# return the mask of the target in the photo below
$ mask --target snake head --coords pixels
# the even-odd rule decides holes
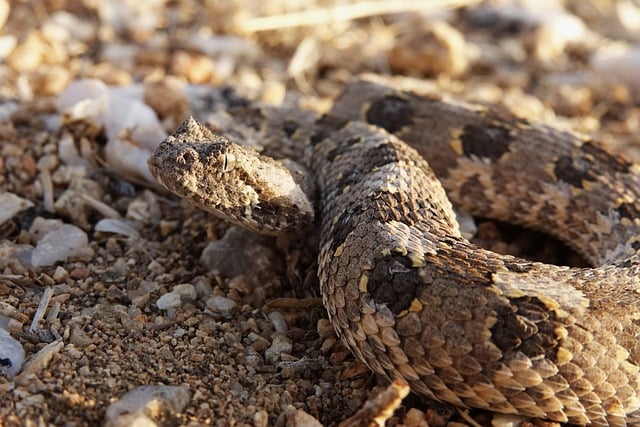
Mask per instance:
[[[148,161],[150,170],[160,183],[173,193],[226,220],[262,234],[276,234],[297,229],[312,222],[314,215],[312,203],[290,171],[279,162],[258,153],[253,149],[235,144],[223,135],[216,134],[190,117],[170,136],[159,145]]]

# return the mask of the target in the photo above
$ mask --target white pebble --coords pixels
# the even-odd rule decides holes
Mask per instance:
[[[20,197],[12,193],[8,192],[0,193],[0,225],[4,224],[4,223],[12,218],[20,212],[33,206],[32,202],[26,199]]]
[[[68,224],[64,224],[59,228],[47,233],[38,241],[37,245],[32,254],[31,263],[33,267],[49,266],[59,261],[65,261],[73,257],[81,256],[92,254],[92,250],[88,245],[88,238],[85,232],[78,227]]]
[[[640,76],[638,72],[640,68],[640,47],[630,48],[626,46],[615,45],[610,47],[601,49],[595,53],[591,60],[593,68],[602,76],[606,79],[611,79],[619,81],[627,86],[638,96],[640,96]]]
[[[284,316],[280,311],[274,311],[270,313],[269,312],[268,316],[273,326],[276,333],[285,334],[288,330],[288,326],[286,320]]]
[[[4,329],[0,328],[0,373],[4,374],[10,381],[20,370],[25,357],[25,352],[21,344],[16,340]]]
[[[146,162],[152,151],[167,136],[153,109],[143,102],[142,86],[138,85],[122,88],[111,88],[96,79],[85,79],[73,82],[59,96],[56,103],[58,110],[71,120],[83,120],[92,121],[104,127],[107,138],[107,143],[104,150],[107,164],[109,168],[122,176],[142,178],[155,185],[156,180],[150,173]]]
[[[237,304],[232,300],[228,298],[220,296],[213,296],[207,299],[206,304],[207,308],[216,313],[224,315],[229,315],[237,308]]]
[[[188,388],[184,386],[143,385],[136,388],[122,395],[119,400],[113,403],[107,408],[103,425],[106,427],[143,426],[155,426],[159,425],[151,418],[155,414],[173,414],[182,412],[189,402],[191,398]]]
[[[164,310],[180,307],[185,300],[194,300],[198,297],[194,286],[190,284],[180,284],[175,286],[172,291],[162,296],[156,301],[156,305],[159,309]]]
[[[95,231],[117,234],[129,237],[134,237],[139,235],[138,231],[141,227],[141,224],[139,222],[128,220],[122,219],[106,218],[102,218],[95,226]]]

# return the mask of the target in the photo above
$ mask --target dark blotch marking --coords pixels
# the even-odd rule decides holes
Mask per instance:
[[[233,87],[227,86],[221,90],[221,95],[227,104],[228,109],[229,108],[247,107],[250,103],[247,99],[237,94],[236,90]],[[211,107],[210,110],[212,110],[215,108]]]
[[[397,150],[390,144],[384,144],[371,148],[363,153],[358,153],[357,156],[363,160],[356,163],[355,167],[348,173],[344,174],[337,184],[338,188],[342,189],[359,181],[366,178],[368,172],[370,172],[389,163],[397,162],[398,160]],[[345,149],[343,153],[349,151]],[[348,147],[352,147],[350,144]]]
[[[291,222],[287,224],[286,230],[297,229],[301,223],[305,225],[311,223],[311,217],[307,216],[301,216],[299,208],[286,206],[276,202],[262,201],[253,207],[252,218],[261,224],[268,225],[276,228],[280,228],[285,224],[279,219],[294,216],[298,216],[300,222]],[[240,218],[245,217],[245,207],[239,207],[229,210],[230,215]]]
[[[299,127],[299,123],[298,123],[294,121],[285,121],[282,126],[282,128],[285,133],[289,138],[297,131]]]
[[[366,211],[368,200],[361,200],[359,203],[357,202],[350,204],[340,215],[335,223],[331,227],[329,231],[333,237],[329,251],[333,254],[340,245],[346,240],[349,235],[363,220],[362,215]]]
[[[334,132],[339,130],[343,128],[349,121],[348,119],[328,114],[324,114],[316,123],[316,132],[311,136],[310,140],[312,145],[316,145],[325,139],[329,136]]]
[[[330,150],[327,154],[327,160],[332,163],[338,157],[352,149],[352,146],[362,141],[362,138],[353,137],[337,145],[336,147]]]
[[[554,173],[557,178],[577,188],[583,188],[583,181],[592,181],[596,180],[596,176],[592,173],[593,164],[586,159],[582,157],[578,159],[567,156],[562,156],[557,161],[554,167]]]
[[[0,366],[3,367],[11,367],[12,365],[12,363],[10,359],[8,358],[0,358]]]
[[[396,254],[392,254],[376,260],[375,267],[368,274],[367,290],[377,304],[386,304],[391,311],[396,314],[408,309],[416,294],[422,279],[419,275],[419,270],[411,266],[411,262],[409,257]]]
[[[506,127],[492,125],[488,126],[468,125],[464,127],[462,135],[460,137],[464,153],[468,155],[474,155],[480,158],[486,158],[495,161],[499,159],[507,152],[512,139],[509,131]]]
[[[330,253],[334,253],[337,248],[345,241],[347,237],[353,230],[357,222],[362,220],[358,214],[363,208],[357,204],[351,204],[340,216],[331,229],[332,241],[330,249]]]
[[[557,324],[554,312],[549,310],[541,301],[534,297],[525,296],[520,298],[509,298],[510,305],[506,305],[496,308],[497,322],[491,329],[492,341],[506,354],[511,354],[516,351],[522,352],[531,359],[545,357],[552,361],[555,359],[558,342],[555,338],[555,328]]]
[[[640,211],[635,204],[627,203],[622,203],[617,209],[621,218],[626,218],[633,221],[635,219],[640,217]]]
[[[366,113],[366,121],[371,124],[381,127],[391,133],[396,132],[404,127],[413,124],[412,117],[414,113],[413,109],[408,101],[397,96],[390,95],[374,101]]]
[[[558,160],[554,168],[554,173],[557,178],[570,184],[578,188],[583,188],[583,181],[596,181],[600,171],[607,171],[612,170],[618,173],[628,173],[632,164],[620,157],[607,152],[597,145],[591,142],[585,142],[580,148],[581,157],[562,156]]]
[[[588,141],[583,144],[579,149],[587,155],[593,156],[595,164],[601,164],[606,166],[606,169],[611,169],[620,173],[628,173],[632,164],[621,157],[607,152],[598,145]]]
[[[489,200],[484,193],[484,185],[480,182],[479,175],[476,174],[468,178],[460,187],[459,192],[461,199],[473,200],[477,210],[478,215],[486,214],[493,205],[493,201]]]

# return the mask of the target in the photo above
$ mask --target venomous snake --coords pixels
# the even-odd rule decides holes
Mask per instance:
[[[569,423],[602,426],[640,425],[640,326],[640,253],[640,167],[607,152],[591,141],[502,112],[441,101],[366,82],[349,84],[329,114],[319,117],[309,112],[241,104],[230,107],[227,137],[215,134],[191,119],[160,145],[149,161],[150,170],[167,189],[212,212],[258,232],[274,234],[302,227],[318,216],[321,226],[319,276],[324,305],[336,330],[349,349],[373,371],[388,378],[405,380],[417,394],[464,408],[475,408]],[[596,268],[572,268],[539,263],[494,253],[476,246],[462,238],[450,201],[471,214],[516,223],[552,234],[576,249]],[[255,137],[291,156],[302,166],[274,160],[230,141]]]

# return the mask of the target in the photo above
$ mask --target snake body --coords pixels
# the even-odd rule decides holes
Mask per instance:
[[[407,381],[415,393],[457,406],[584,425],[609,426],[640,425],[639,321],[640,317],[640,203],[640,171],[637,166],[607,152],[591,141],[501,112],[428,98],[367,82],[350,84],[326,116],[284,109],[238,105],[229,112],[234,122],[243,124],[228,134],[258,135],[272,146],[274,141],[312,173],[318,193],[312,209],[313,191],[296,186],[297,173],[266,157],[239,146],[190,120],[160,146],[148,164],[155,176],[170,190],[209,210],[255,230],[273,234],[319,217],[321,228],[319,276],[324,304],[336,331],[355,355],[380,376]],[[471,214],[499,219],[545,231],[568,243],[596,267],[582,269],[548,265],[497,254],[471,244],[461,236],[450,201]]]

